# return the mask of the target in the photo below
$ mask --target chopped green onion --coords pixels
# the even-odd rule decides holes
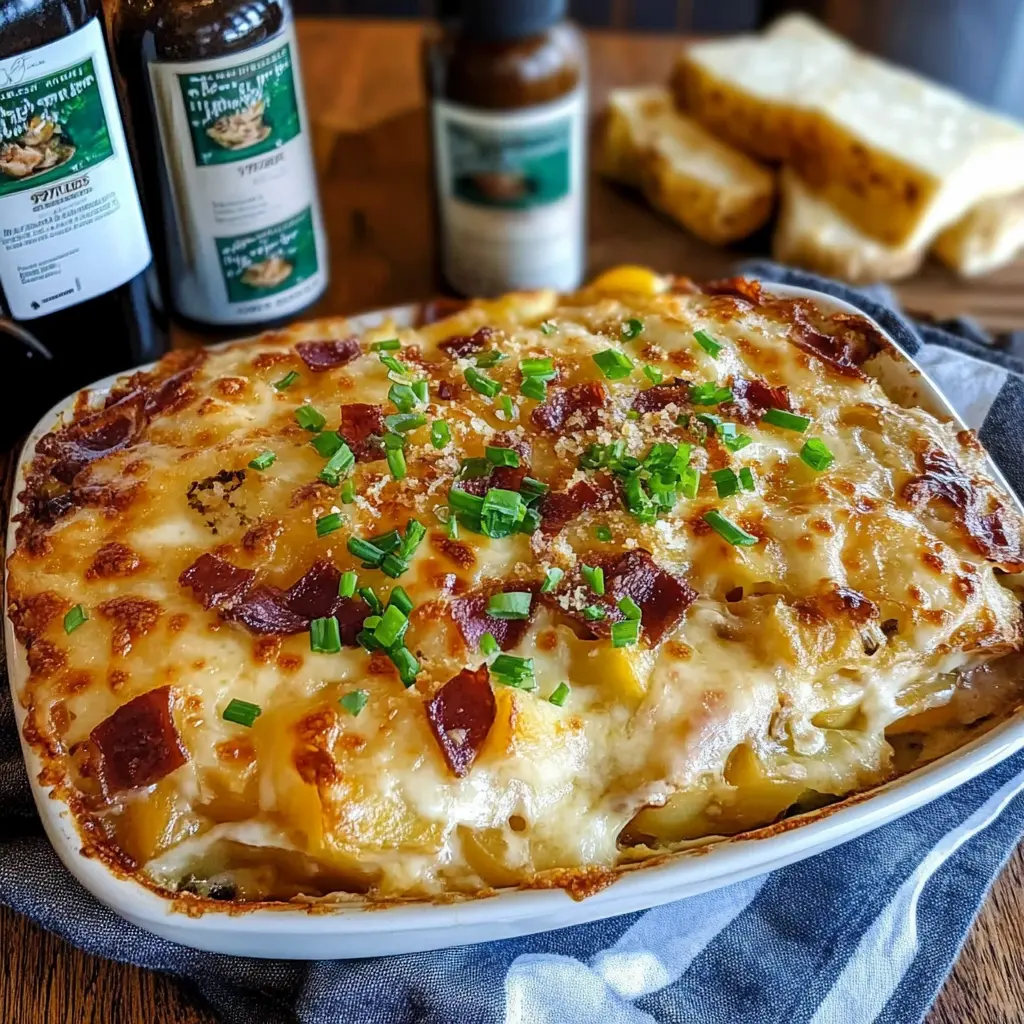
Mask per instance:
[[[664,373],[659,369],[649,364],[644,364],[643,371],[646,377],[650,380],[652,384],[657,385],[662,383],[664,379]]]
[[[295,411],[295,419],[302,428],[311,432],[320,432],[326,424],[326,418],[316,409],[310,405],[304,405],[299,407]]]
[[[379,548],[382,553],[388,553],[395,550],[401,542],[401,533],[396,529],[391,529],[385,533],[373,536],[369,538],[369,542]]]
[[[557,686],[548,699],[551,704],[561,707],[565,705],[570,693],[570,686],[564,681]]]
[[[747,491],[754,491],[756,488],[754,477],[750,467],[742,467],[739,473],[739,479],[741,487]]]
[[[371,351],[376,352],[396,351],[400,349],[401,343],[398,338],[393,338],[375,342],[370,345]]]
[[[331,513],[316,520],[316,532],[318,537],[326,536],[342,528],[344,524],[344,517],[339,513]]]
[[[334,431],[326,431],[312,438],[310,443],[323,458],[329,458],[335,454],[344,442],[338,433]]]
[[[767,410],[761,418],[761,422],[770,424],[781,428],[803,433],[807,429],[811,422],[810,418],[794,414],[784,410],[772,408]]]
[[[533,660],[529,658],[522,658],[506,654],[499,654],[491,666],[491,672],[498,682],[505,685],[527,690],[536,689]]]
[[[677,452],[676,446],[670,443],[660,442],[653,445],[642,460],[642,464],[645,469],[652,470],[668,467]]]
[[[506,592],[492,595],[489,600],[486,613],[493,618],[502,619],[528,619],[530,612],[533,595],[529,592]]]
[[[249,468],[256,470],[264,470],[270,467],[276,460],[276,455],[273,451],[265,450],[251,460],[248,464]]]
[[[364,563],[364,567],[373,568],[378,567],[385,556],[386,552],[375,544],[358,537],[350,536],[347,542],[347,550],[354,556],[358,558]]]
[[[525,502],[529,505],[545,495],[550,491],[550,486],[531,477],[524,477],[520,485],[520,494]]]
[[[459,537],[459,527],[457,518],[453,516],[449,521],[447,525],[447,537],[451,540],[457,540]]]
[[[399,557],[408,560],[414,553],[426,534],[426,528],[417,519],[410,519],[407,524],[404,536],[398,550]]]
[[[583,564],[581,567],[581,574],[595,594],[599,596],[603,596],[605,592],[605,585],[603,568],[599,566],[593,567]]]
[[[541,332],[545,335],[550,335],[556,332],[556,326],[549,321],[543,321],[540,325]]]
[[[276,390],[281,391],[285,390],[294,384],[299,378],[299,374],[294,371],[289,371],[284,377],[277,381],[273,382],[273,386]]]
[[[704,351],[715,359],[724,346],[703,329],[699,329],[693,333],[695,339]]]
[[[553,567],[546,570],[545,577],[541,587],[541,593],[551,593],[556,589],[564,574],[564,570],[557,567]]]
[[[622,337],[626,340],[632,340],[639,336],[644,330],[644,326],[643,322],[635,318],[630,318],[622,324],[621,331]]]
[[[606,543],[612,541],[613,537],[611,529],[605,525],[600,525],[595,528],[595,535],[598,540]]]
[[[702,517],[706,523],[728,542],[735,546],[749,546],[757,544],[757,538],[733,523],[716,509],[711,509]]]
[[[613,647],[618,648],[634,645],[639,641],[641,622],[637,619],[628,619],[611,624],[611,638]]]
[[[595,443],[588,446],[587,450],[580,456],[579,461],[580,468],[591,469],[596,469],[602,467],[607,460],[608,451],[606,447]]]
[[[487,657],[498,652],[500,648],[498,642],[490,632],[486,632],[480,637],[479,646],[480,653]]]
[[[834,455],[822,441],[811,437],[803,446],[800,452],[800,458],[813,469],[820,472],[829,468],[834,461]]]
[[[464,376],[467,383],[473,390],[489,398],[494,398],[502,389],[501,383],[493,380],[472,367],[468,367],[464,372]]]
[[[451,440],[451,435],[447,423],[436,419],[431,426],[431,442],[434,448],[439,450],[444,448]]]
[[[480,368],[490,368],[509,357],[495,348],[477,355],[474,361],[475,365]]]
[[[583,609],[583,615],[585,620],[590,621],[598,621],[603,620],[606,616],[606,612],[604,608],[596,604],[592,604]]]
[[[398,670],[402,683],[407,687],[413,685],[420,670],[420,664],[408,649],[404,647],[398,647],[388,652],[390,659]]]
[[[711,477],[715,484],[717,489],[718,497],[723,498],[731,496],[737,493],[739,489],[739,482],[737,477],[731,468],[725,468],[711,473]]]
[[[227,721],[251,728],[260,715],[262,710],[259,705],[236,698],[232,698],[222,712],[222,718]]]
[[[353,570],[348,570],[343,573],[339,582],[338,593],[340,597],[349,598],[354,597],[358,581],[358,574]]]
[[[396,373],[401,376],[406,376],[409,372],[409,367],[394,357],[381,353],[379,357],[380,362],[388,369],[389,373]]]
[[[485,535],[497,539],[506,537],[516,532],[526,513],[526,506],[518,492],[497,488],[491,488],[484,497],[480,512],[481,530]]]
[[[628,620],[640,620],[642,616],[642,611],[638,604],[628,595],[624,595],[617,603],[617,607]]]
[[[641,480],[638,474],[634,473],[626,477],[623,483],[623,501],[627,511],[641,522],[653,522],[655,518],[655,511],[649,497],[645,491]]]
[[[384,421],[389,431],[400,433],[404,433],[418,428],[426,424],[427,420],[425,415],[419,411],[415,413],[402,413],[386,416]]]
[[[727,387],[721,387],[712,381],[691,387],[690,392],[690,400],[696,405],[715,405],[733,400],[733,391]]]
[[[365,629],[372,632],[381,623],[381,614],[374,614],[364,619],[362,624]],[[379,645],[375,643],[375,646],[379,647]]]
[[[393,604],[389,604],[385,609],[378,625],[374,628],[373,635],[376,642],[380,644],[382,648],[388,648],[401,641],[408,627],[408,617],[400,608]]]
[[[359,595],[370,608],[372,613],[379,616],[383,611],[383,606],[381,601],[374,591],[372,587],[363,587],[358,590]]]
[[[401,449],[389,450],[387,456],[387,463],[392,476],[397,482],[405,478],[407,471],[407,467],[404,453]]]
[[[343,504],[350,504],[354,502],[356,494],[355,489],[355,483],[350,477],[342,483],[340,494],[340,498]]]
[[[494,466],[517,468],[520,466],[520,457],[518,453],[512,449],[501,447],[486,446],[485,449],[485,454],[487,462]]]
[[[319,653],[338,653],[341,649],[341,644],[339,624],[337,618],[332,617],[316,618],[310,621],[310,650]]]
[[[351,470],[355,463],[355,457],[347,444],[343,443],[330,458],[319,475],[319,479],[331,486],[337,486],[342,476]]]
[[[423,405],[427,405],[429,401],[429,383],[425,378],[414,382],[411,386],[419,404]]]
[[[63,627],[66,634],[70,634],[86,622],[88,617],[82,605],[78,603],[68,611],[64,617],[63,622]]]
[[[616,349],[606,349],[593,355],[592,358],[607,379],[619,379],[627,376],[632,372],[634,365],[632,359],[624,353]]]
[[[510,422],[515,418],[515,408],[512,397],[504,394],[499,397],[499,405],[503,413],[506,420]]]
[[[541,402],[545,401],[547,397],[547,384],[543,378],[534,376],[530,376],[523,379],[520,385],[520,391],[524,396],[535,400]]]
[[[369,695],[368,691],[364,689],[360,689],[344,694],[339,700],[339,704],[354,717],[357,717],[364,708],[368,700]]]
[[[542,518],[539,512],[535,509],[527,507],[525,511],[524,515],[517,532],[525,534],[531,534],[540,528],[542,522]]]
[[[478,517],[481,515],[484,499],[483,497],[476,496],[455,488],[449,490],[448,501],[451,508],[456,512]]]
[[[395,606],[404,614],[408,616],[411,612],[414,606],[412,601],[403,587],[397,584],[391,591],[389,597],[389,606]]]
[[[681,476],[685,469],[688,467],[691,456],[693,446],[687,443],[683,443],[677,446],[675,453],[672,458],[668,463],[667,470],[677,476]]]
[[[400,413],[411,413],[417,403],[417,397],[411,386],[397,383],[393,383],[388,392],[388,398],[396,407]]]
[[[748,434],[722,434],[721,439],[724,446],[729,450],[733,452],[738,452],[752,443],[753,439]],[[719,426],[727,426],[723,424]]]
[[[391,578],[398,579],[409,567],[408,562],[397,555],[389,553],[385,556],[380,565],[380,569],[383,573]]]
[[[519,367],[523,377],[536,377],[546,381],[553,379],[557,374],[554,365],[553,359],[549,357],[539,358],[526,358],[520,361]]]
[[[635,421],[639,420],[640,416],[639,411],[631,409],[626,412],[626,419],[629,421]]]
[[[687,466],[680,475],[680,490],[684,497],[691,499],[696,498],[699,488],[701,472],[694,467]]]
[[[406,443],[406,439],[400,434],[388,431],[384,434],[383,438],[385,449],[390,450],[403,449]]]
[[[461,460],[458,475],[458,479],[463,480],[477,479],[488,475],[491,470],[491,466],[487,459],[478,457],[465,458]]]

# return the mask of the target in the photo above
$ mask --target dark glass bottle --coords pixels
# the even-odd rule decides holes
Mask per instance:
[[[0,352],[7,352],[2,365],[19,366],[17,411],[3,414],[31,427],[33,417],[68,392],[104,376],[159,357],[167,346],[166,334],[154,320],[146,295],[145,274],[151,255],[103,29],[100,0],[21,0],[0,4],[0,313],[37,337],[52,358],[34,356],[24,361],[16,330],[0,332]]]
[[[486,295],[514,289],[551,287],[569,291],[580,283],[585,269],[585,167],[586,83],[584,47],[577,29],[565,20],[567,0],[462,0],[457,10],[446,4],[437,30],[426,38],[424,52],[433,130],[433,152],[442,272],[449,286],[465,295]]]
[[[120,0],[112,25],[116,58],[127,87],[130,119],[143,156],[143,192],[153,213],[151,228],[163,292],[176,319],[202,328],[255,330],[288,320],[320,298],[327,285],[327,245],[318,195],[292,15],[286,0]]]

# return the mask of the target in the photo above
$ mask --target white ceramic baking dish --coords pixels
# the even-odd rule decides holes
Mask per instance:
[[[212,909],[197,916],[186,914],[169,899],[112,873],[101,861],[85,857],[69,807],[36,781],[41,767],[35,752],[21,739],[36,804],[49,839],[68,870],[104,904],[143,929],[188,946],[227,954],[296,959],[350,958],[413,952],[512,937],[583,923],[656,906],[759,875],[823,851],[902,816],[985,771],[1024,746],[1024,710],[971,743],[937,761],[875,790],[869,797],[859,796],[783,829],[726,841],[625,871],[613,885],[582,901],[575,901],[562,890],[507,890],[491,897],[444,903],[407,903],[372,907],[356,902],[314,912],[291,906],[230,912]],[[893,399],[905,405],[918,405],[943,418],[962,421],[925,372],[894,350],[876,356],[868,367]],[[25,719],[18,694],[27,677],[27,664],[5,615],[4,636],[20,734]],[[24,466],[39,439],[74,402],[71,397],[45,415],[27,440],[14,492],[22,489]],[[805,296],[831,310],[859,313],[854,307],[817,292],[771,284],[766,290],[787,297]],[[363,329],[389,315],[402,325],[410,323],[418,307],[402,307],[352,318],[353,328]],[[993,463],[988,469],[1018,507],[1022,507]],[[115,380],[98,381],[92,390],[101,394]],[[13,530],[8,530],[7,553],[14,547]]]

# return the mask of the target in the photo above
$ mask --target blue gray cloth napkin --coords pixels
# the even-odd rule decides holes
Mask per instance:
[[[0,901],[91,953],[173,974],[192,983],[228,1024],[640,1024],[644,1022],[711,1024],[914,1024],[927,1011],[955,957],[985,893],[1024,830],[1024,751],[919,811],[849,843],[777,872],[648,911],[519,939],[419,954],[351,961],[275,962],[202,953],[150,936],[102,907],[63,869],[43,834],[34,811],[17,740],[8,688],[0,687]],[[1012,371],[1024,369],[980,343],[902,318],[880,294],[869,294],[765,262],[740,268],[751,275],[817,288],[858,305],[923,363],[986,444],[1017,493],[1024,493],[1024,381]]]

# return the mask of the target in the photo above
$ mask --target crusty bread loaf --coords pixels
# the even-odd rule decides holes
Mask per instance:
[[[1024,247],[1024,193],[1018,193],[1011,196],[995,198],[981,203],[970,211],[959,221],[940,234],[932,248],[934,254],[962,277],[972,277],[991,272],[1010,262]]]
[[[683,52],[672,80],[677,104],[720,137],[757,156],[782,160],[797,169],[803,179],[862,232],[890,245],[914,249],[926,247],[938,233],[985,199],[1024,189],[1024,128],[980,109],[953,92],[862,53],[805,18],[790,18],[764,35],[693,44]]]
[[[675,112],[667,89],[620,89],[612,92],[597,142],[595,160],[600,173],[619,181],[639,186],[653,205],[706,241],[723,245],[747,236],[767,221],[771,214],[774,194],[774,174],[745,155],[716,139],[692,119]]]
[[[923,260],[923,248],[889,246],[864,234],[809,188],[791,168],[782,168],[779,179],[779,214],[772,241],[772,256],[778,261],[801,266],[826,276],[839,278],[854,283],[896,280],[914,273]]]

